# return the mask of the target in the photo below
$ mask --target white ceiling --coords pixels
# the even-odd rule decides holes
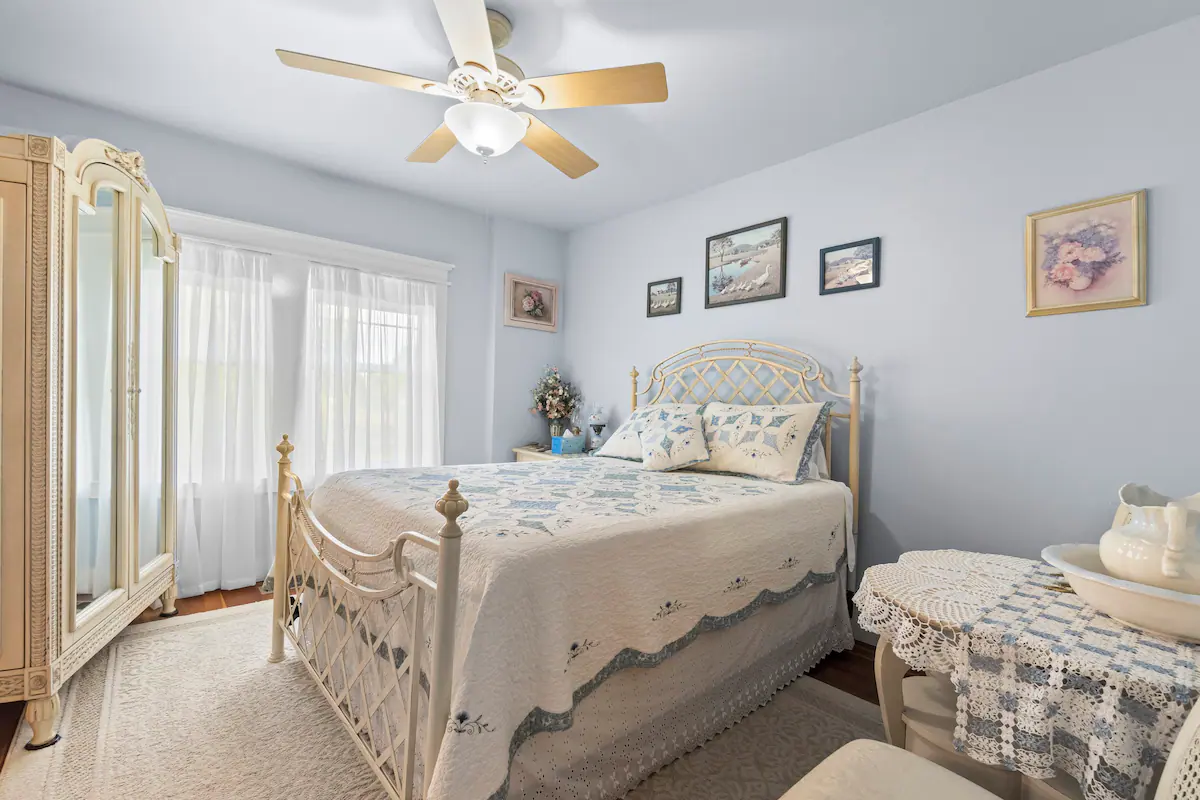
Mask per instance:
[[[458,147],[438,164],[408,164],[404,157],[438,125],[449,100],[285,68],[272,51],[281,47],[443,80],[450,51],[429,0],[0,0],[0,81],[106,107],[286,158],[330,173],[560,228],[575,228],[771,165],[1200,13],[1200,0],[630,0],[491,0],[515,24],[513,42],[503,51],[531,76],[654,61],[666,64],[670,98],[665,104],[540,112],[544,120],[601,163],[598,170],[572,182],[522,147],[487,164]],[[1090,89],[1082,87],[1078,102],[1086,105]]]

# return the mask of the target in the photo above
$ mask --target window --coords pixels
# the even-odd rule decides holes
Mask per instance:
[[[306,297],[304,352],[299,383],[300,409],[298,436],[311,443],[309,453],[299,452],[301,474],[317,484],[329,474],[350,469],[435,465],[441,462],[441,430],[438,363],[436,286],[424,282],[314,263],[310,266]]]

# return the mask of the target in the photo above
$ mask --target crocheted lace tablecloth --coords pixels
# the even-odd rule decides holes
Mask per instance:
[[[959,646],[953,678],[958,699],[955,746],[977,761],[1019,771],[1034,778],[1051,778],[1056,767],[1077,779],[1087,800],[1142,800],[1156,769],[1162,765],[1187,714],[1200,695],[1200,646],[1130,628],[1088,606],[1076,594],[1056,592],[1046,587],[1062,580],[1050,567],[1039,565],[1001,599],[982,609],[976,620],[960,625]]]
[[[894,652],[913,669],[949,673],[954,669],[959,630],[962,625],[978,618],[983,609],[1008,593],[1037,566],[1038,562],[1014,557],[952,550],[904,552],[897,563],[872,566],[866,570],[860,587],[854,598],[859,613],[858,622],[863,629],[889,638]]]

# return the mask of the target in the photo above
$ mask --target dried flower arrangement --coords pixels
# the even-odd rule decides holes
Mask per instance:
[[[578,389],[562,378],[557,367],[548,366],[532,391],[534,406],[530,409],[531,413],[543,415],[551,422],[552,435],[561,435],[561,429],[582,405],[582,396]],[[553,434],[554,429],[559,429],[559,434]]]

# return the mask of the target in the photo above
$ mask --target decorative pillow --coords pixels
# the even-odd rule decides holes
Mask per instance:
[[[685,404],[667,403],[650,405],[636,410],[630,416],[597,451],[596,455],[635,461],[642,461],[642,452],[640,432],[650,420],[665,420],[698,412],[699,406],[695,404]]]
[[[710,456],[705,443],[702,417],[697,412],[666,419],[652,418],[640,432],[642,462],[644,470],[669,471],[695,465],[708,460]]]
[[[703,423],[710,459],[694,466],[698,470],[724,472],[762,478],[783,483],[798,483],[810,478],[810,466],[830,413],[832,402],[775,406],[752,406],[709,403],[703,408]]]

